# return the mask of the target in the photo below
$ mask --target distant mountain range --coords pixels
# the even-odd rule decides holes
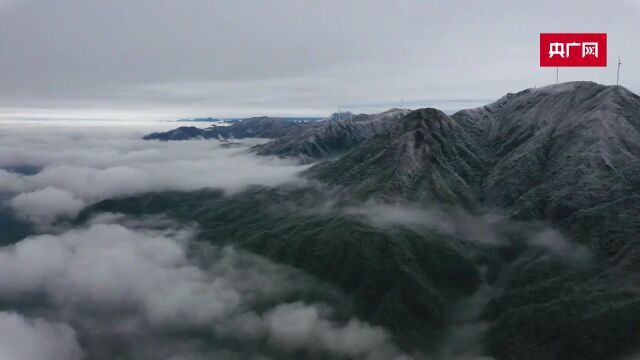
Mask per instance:
[[[283,157],[294,157],[306,162],[312,162],[318,159],[328,159],[342,154],[347,150],[361,143],[376,134],[384,132],[403,116],[408,114],[408,110],[393,109],[382,113],[373,115],[344,113],[334,114],[322,121],[312,122],[299,122],[284,118],[259,117],[244,119],[227,126],[218,126],[214,125],[203,129],[191,126],[181,127],[166,132],[154,133],[145,136],[144,140],[158,140],[165,141],[199,139],[216,139],[267,138],[276,139],[269,143],[257,146],[253,149],[260,155],[277,155]]]
[[[154,133],[144,136],[144,140],[158,140],[165,141],[186,140],[199,138],[202,139],[218,139],[265,138],[278,138],[293,130],[298,130],[304,128],[304,123],[295,122],[282,118],[260,117],[247,118],[227,126],[219,126],[213,125],[204,129],[191,126],[185,126],[166,132]]]
[[[244,120],[245,118],[218,118],[209,117],[205,118],[194,118],[180,119],[175,122],[209,122],[207,123],[221,122],[232,123]],[[281,118],[289,121],[300,122],[314,121],[318,121],[324,119],[321,117],[281,117]]]
[[[102,202],[86,212],[113,211],[135,214],[163,213],[180,220],[197,222],[203,229],[202,241],[236,244],[281,263],[292,265],[339,286],[354,299],[360,318],[388,327],[405,350],[418,349],[437,358],[460,337],[472,344],[475,335],[480,346],[474,356],[484,355],[499,359],[617,359],[640,352],[640,136],[640,98],[623,87],[584,82],[571,82],[508,94],[490,105],[461,111],[449,116],[436,109],[394,110],[374,115],[356,115],[345,120],[303,124],[259,118],[219,129],[181,130],[146,137],[150,139],[171,140],[194,138],[264,137],[274,139],[253,149],[258,154],[299,158],[303,162],[318,162],[304,174],[321,184],[302,189],[255,189],[230,197],[215,191],[188,193],[162,193]],[[461,321],[461,314],[474,314]],[[371,218],[390,222],[382,225]]]
[[[208,118],[194,118],[188,119],[190,118],[175,120],[175,122],[203,122],[207,123],[211,122],[226,122],[224,121],[233,122],[241,120],[243,120],[241,118],[221,119],[210,117],[206,117]]]

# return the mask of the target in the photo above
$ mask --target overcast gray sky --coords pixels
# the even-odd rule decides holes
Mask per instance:
[[[555,69],[538,67],[539,32],[608,32],[609,67],[560,69],[560,80],[591,80],[607,84],[615,83],[617,51],[623,56],[622,83],[634,92],[640,91],[640,0],[598,1],[472,1],[364,0],[358,1],[244,0],[0,0],[0,117],[128,118],[161,119],[201,115],[225,117],[252,115],[325,115],[340,107],[357,112],[369,112],[400,105],[403,98],[407,107],[432,106],[447,109],[469,107],[495,99],[506,93],[554,82]]]

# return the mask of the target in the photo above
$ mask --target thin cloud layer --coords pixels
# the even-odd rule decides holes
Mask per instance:
[[[563,237],[561,233],[545,224],[534,222],[517,222],[509,219],[507,215],[495,212],[488,212],[479,215],[473,214],[457,209],[447,209],[434,206],[428,207],[403,202],[389,203],[372,200],[361,206],[352,206],[342,210],[347,214],[356,216],[375,226],[382,227],[391,227],[398,226],[408,228],[419,232],[424,230],[433,231],[466,240],[497,246],[506,245],[513,242],[511,234],[517,234],[516,238],[521,239],[527,246],[540,249],[553,256],[559,257],[578,264],[590,261],[592,255],[585,246],[568,240]]]

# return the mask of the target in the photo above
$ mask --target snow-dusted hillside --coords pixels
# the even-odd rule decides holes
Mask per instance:
[[[487,205],[512,209],[514,216],[524,219],[543,219],[555,222],[571,222],[571,218],[597,206],[615,206],[615,201],[632,196],[640,196],[640,98],[623,87],[601,85],[588,82],[572,82],[509,94],[496,102],[481,108],[460,111],[452,116],[460,126],[466,130],[482,150],[489,165],[487,175],[482,184]],[[611,243],[601,251],[616,253],[621,245]],[[592,236],[588,235],[586,241],[598,241]]]
[[[416,201],[436,201],[449,204],[462,204],[469,205],[477,201],[479,177],[482,170],[482,164],[473,151],[474,146],[458,125],[444,113],[435,109],[420,109],[412,112],[397,122],[389,131],[375,137],[349,152],[339,160],[320,164],[310,170],[309,174],[329,183],[347,187],[354,192],[363,196],[374,194],[383,194],[387,196],[400,196]]]
[[[492,284],[497,290],[484,307],[478,320],[487,326],[482,342],[487,352],[497,359],[616,359],[638,349],[640,321],[640,217],[640,98],[623,87],[601,85],[589,82],[571,82],[510,94],[487,106],[461,111],[449,117],[433,109],[416,110],[400,120],[398,126],[361,144],[336,161],[320,163],[307,172],[325,182],[337,185],[363,199],[379,197],[421,202],[423,206],[462,205],[482,214],[503,213],[512,221],[520,221],[508,236],[513,242],[489,259],[479,260],[491,267],[499,264]],[[543,224],[554,229],[530,241],[572,258],[577,262],[561,260],[541,251],[527,251],[521,238],[527,234],[526,224]],[[433,220],[426,216],[421,220],[428,224]]]

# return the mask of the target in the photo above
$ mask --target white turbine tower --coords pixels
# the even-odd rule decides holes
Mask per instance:
[[[620,69],[621,63],[622,65],[620,54],[618,53],[617,76],[616,86],[619,86],[619,81]]]

